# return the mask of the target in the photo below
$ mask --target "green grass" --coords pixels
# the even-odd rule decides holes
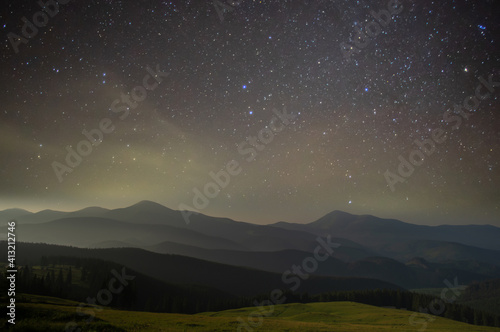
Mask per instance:
[[[41,296],[21,295],[19,299],[23,298],[30,302],[17,304],[17,311],[15,331],[63,331],[67,323],[73,321],[77,322],[82,331],[236,331],[239,325],[238,316],[247,321],[250,314],[259,310],[255,307],[237,309],[218,312],[210,312],[193,315],[125,311],[106,309],[96,313],[96,317],[89,325],[84,321],[88,316],[81,317],[75,313],[76,302]],[[253,329],[257,331],[390,331],[418,331],[423,325],[411,326],[409,319],[413,312],[409,311],[382,308],[351,302],[332,302],[328,303],[288,304],[274,306],[274,310],[269,317],[264,317],[260,327]],[[500,328],[476,326],[437,317],[433,317],[435,321],[429,322],[425,331],[433,332],[478,331],[500,331]],[[264,310],[270,310],[266,306]],[[1,323],[5,322],[4,318]]]
[[[27,294],[19,293],[16,297],[16,303],[28,303],[49,304],[53,304],[62,306],[66,306],[75,307],[80,303],[75,301],[54,297],[39,295]]]

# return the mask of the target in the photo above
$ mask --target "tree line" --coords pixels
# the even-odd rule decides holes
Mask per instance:
[[[236,297],[216,290],[201,286],[189,286],[168,284],[150,277],[134,273],[138,276],[118,295],[113,297],[113,302],[108,306],[120,309],[155,312],[194,314],[200,312],[225,310],[253,306],[255,299],[259,302],[266,299],[267,294],[251,297]],[[22,266],[19,270],[17,282],[19,291],[25,293],[57,297],[83,302],[90,296],[94,296],[99,290],[107,288],[110,278],[109,272],[113,269],[121,270],[121,266],[115,263],[102,261],[97,259],[57,256],[46,257],[42,256],[39,266]],[[377,289],[357,291],[337,291],[316,295],[294,293],[289,290],[282,290],[286,299],[285,303],[300,303],[346,301],[355,302],[382,307],[391,307],[413,311],[421,312],[438,298],[434,296],[401,290]],[[500,327],[500,315],[482,311],[457,303],[446,303],[444,312],[440,316],[470,324]]]

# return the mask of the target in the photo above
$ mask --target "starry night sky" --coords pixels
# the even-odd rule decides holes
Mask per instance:
[[[461,120],[445,122],[442,115],[464,101],[483,80],[500,81],[498,1],[400,1],[401,12],[393,16],[379,34],[376,29],[364,47],[347,58],[345,45],[352,45],[357,31],[376,19],[369,13],[387,9],[389,1],[265,1],[239,0],[222,15],[222,22],[212,1],[72,1],[59,5],[59,10],[33,37],[17,43],[18,53],[14,51],[12,34],[22,37],[23,16],[31,22],[41,7],[34,1],[14,1],[1,7],[0,26],[2,34],[0,108],[0,210],[15,207],[36,211],[43,209],[73,210],[89,206],[122,207],[147,199],[177,210],[180,204],[193,207],[194,187],[202,190],[211,179],[209,172],[216,173],[234,159],[242,170],[199,212],[262,224],[279,221],[310,222],[333,210],[395,218],[419,224],[500,224],[500,104],[498,99],[500,84],[490,92],[484,84],[479,93],[489,96],[460,115],[447,114]],[[399,155],[407,160],[419,141],[431,138],[433,130],[441,128],[447,135],[410,175],[390,188],[384,174],[388,171],[398,176]],[[115,129],[103,137],[70,173],[65,173],[60,182],[53,167],[54,163],[66,164],[67,146],[74,150],[85,137],[81,131],[97,129],[102,119]],[[138,94],[149,69],[162,72],[146,81],[149,85],[161,81],[142,101],[131,101],[126,111],[116,112],[112,102]],[[296,115],[294,119],[269,139],[269,128],[276,112]],[[269,143],[257,145],[253,162],[238,150],[252,147],[246,139],[262,132]]]

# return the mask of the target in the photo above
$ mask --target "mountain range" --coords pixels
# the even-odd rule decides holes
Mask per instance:
[[[315,221],[305,224],[281,222],[268,225],[259,225],[198,214],[191,215],[190,223],[186,224],[180,212],[150,201],[143,201],[129,207],[111,210],[98,207],[91,207],[72,212],[46,210],[34,213],[19,209],[0,210],[0,221],[5,222],[14,218],[17,222],[16,234],[18,242],[44,243],[84,248],[105,249],[122,253],[107,257],[107,251],[93,251],[111,260],[140,271],[148,266],[135,265],[123,258],[129,256],[141,256],[144,261],[153,266],[173,257],[164,254],[185,256],[183,263],[191,272],[201,261],[271,273],[280,274],[308,258],[319,243],[316,239],[330,237],[330,241],[339,244],[327,261],[320,263],[313,273],[319,278],[368,278],[405,288],[438,287],[443,286],[443,280],[458,278],[459,282],[466,283],[500,277],[500,228],[488,225],[455,226],[451,225],[435,226],[416,225],[393,219],[384,219],[369,215],[354,215],[339,211],[334,211]],[[173,283],[187,281],[217,288],[220,284],[190,278],[169,279],[153,269],[148,275]],[[224,291],[235,293],[232,289],[225,287]],[[278,274],[276,279],[283,285]]]

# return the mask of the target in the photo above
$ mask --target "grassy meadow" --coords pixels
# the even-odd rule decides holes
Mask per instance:
[[[89,324],[84,321],[90,316],[76,315],[77,302],[50,297],[29,295],[18,295],[18,300],[22,302],[17,304],[15,328],[10,325],[8,331],[63,331],[69,322],[74,322],[79,325],[72,331],[236,331],[240,325],[239,317],[247,322],[250,314],[258,312],[258,308],[254,307],[214,312],[209,312],[192,315],[113,310],[108,308],[99,311],[95,310],[96,316]],[[270,312],[269,316],[262,319],[260,326],[254,328],[254,331],[387,331],[424,331],[424,316],[420,315],[414,318],[415,325],[410,324],[411,311],[383,308],[351,302],[332,302],[328,303],[292,304],[275,305],[272,309],[264,306],[263,313]],[[483,331],[500,331],[500,328],[476,326],[439,317],[429,316],[425,330],[430,332]],[[252,322],[259,322],[259,315]],[[240,331],[248,331],[245,327]],[[3,317],[2,324],[6,321]]]

